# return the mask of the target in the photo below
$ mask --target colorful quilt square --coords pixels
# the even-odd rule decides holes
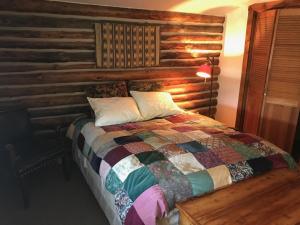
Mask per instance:
[[[146,143],[142,142],[132,142],[134,143],[129,143],[124,145],[125,148],[130,152],[134,154],[140,153],[142,152],[153,151],[153,150],[152,146]]]
[[[200,141],[202,145],[206,146],[207,149],[216,149],[220,148],[225,147],[225,144],[220,138],[212,136],[212,137],[207,138],[199,140],[199,143]]]
[[[143,220],[143,224],[155,225],[156,223],[157,225],[156,220],[161,218],[165,215],[166,215],[168,211],[168,207],[162,190],[161,189],[159,185],[154,185],[143,192],[135,201],[132,208],[135,208],[137,213],[142,220]],[[132,222],[134,223],[128,224],[131,225],[137,225],[136,221]],[[137,221],[139,221],[138,219],[137,217]]]
[[[178,126],[176,127],[172,127],[172,129],[177,131],[180,132],[188,132],[197,130],[195,127],[191,126]]]
[[[177,169],[178,169],[184,174],[186,174],[199,171],[205,169],[196,159],[193,155],[192,153],[184,153],[186,154],[182,154],[171,157],[169,159],[174,165]]]
[[[94,151],[101,151],[105,150],[109,147],[110,147],[109,143],[115,143],[116,145],[116,142],[114,142],[114,138],[120,137],[123,136],[129,135],[129,132],[127,131],[116,131],[112,132],[106,133],[102,135],[93,142],[92,147]]]
[[[133,202],[128,195],[128,194],[125,190],[121,189],[115,194],[115,205],[121,221],[123,225],[125,222],[125,220],[130,208],[134,208],[130,206],[134,205],[133,204]]]
[[[210,192],[214,190],[214,184],[212,179],[208,173],[207,171],[199,171],[197,172],[191,173],[187,175],[187,179],[188,179],[192,187],[193,196],[202,195],[206,193]]]
[[[207,151],[207,148],[203,145],[200,143],[196,141],[191,141],[189,142],[177,144],[177,146],[183,149],[187,152],[189,152],[193,153]]]
[[[99,173],[102,181],[104,182],[102,183],[105,183],[106,177],[111,169],[111,167],[108,163],[103,160],[102,161],[100,165]]]
[[[165,139],[161,138],[157,136],[158,137],[151,137],[144,140],[144,142],[150,145],[155,149],[157,149],[161,147],[162,146],[169,144],[171,144],[171,142]]]
[[[221,166],[214,167],[207,170],[207,171],[211,177],[213,181],[214,185],[214,189],[218,189],[229,185],[232,183],[231,175],[228,169],[225,165],[219,165]]]
[[[136,210],[134,206],[132,208],[131,206],[126,216],[124,224],[127,225],[145,225],[143,221],[141,219]]]
[[[223,130],[217,128],[209,127],[199,127],[202,131],[208,134],[214,135],[212,134],[218,134],[223,133]]]
[[[97,146],[97,150],[94,150],[94,148],[92,148],[93,150],[99,157],[104,158],[108,152],[109,152],[113,149],[119,146],[114,140],[109,141],[111,142],[106,142],[106,143],[98,147]],[[96,139],[94,143],[93,141],[93,146],[94,144],[96,145],[94,146],[99,145],[98,138],[97,141]],[[96,142],[98,143],[95,143]]]
[[[243,156],[229,147],[226,147],[222,148],[209,150],[211,151],[221,159],[225,164],[229,164],[236,163],[242,161],[246,160],[245,159]]]
[[[164,160],[166,159],[164,155],[160,152],[156,151],[150,151],[152,152],[148,151],[150,152],[144,152],[136,154],[136,156],[139,160],[139,161],[145,165],[148,165],[156,161]]]
[[[186,153],[183,149],[179,148],[176,144],[168,144],[166,145],[165,145],[159,148],[158,151],[163,153],[167,158],[177,155],[181,154],[185,154]]]
[[[213,152],[211,151],[206,151],[204,152],[200,152],[194,153],[195,158],[206,168],[210,168],[218,166],[223,164],[222,160]]]
[[[101,128],[106,132],[118,131],[122,131],[123,129],[118,125],[110,125],[106,126],[102,126]]]
[[[250,166],[246,161],[242,161],[234,164],[230,164],[226,165],[230,172],[231,176],[233,182],[237,182],[243,180],[244,180],[252,176],[253,176],[253,170]]]
[[[116,164],[112,168],[119,177],[119,179],[123,182],[124,182],[128,175],[132,172],[142,167],[144,167],[143,166],[135,155],[130,155],[124,158]]]
[[[246,160],[251,159],[261,157],[261,153],[260,155],[259,151],[252,147],[249,147],[243,144],[239,143],[231,143],[230,146],[232,148],[237,152],[242,155]]]
[[[235,134],[229,135],[230,138],[237,140],[245,144],[249,145],[253,143],[261,141],[259,140],[261,139],[257,139],[259,138],[252,135],[243,133],[239,133]]]
[[[283,168],[287,168],[288,166],[287,162],[286,162],[281,154],[273,154],[275,155],[271,155],[267,156],[267,160],[268,158],[271,162],[272,160],[273,168],[276,169]]]
[[[250,165],[253,170],[253,175],[258,175],[262,173],[266,172],[272,169],[273,165],[272,161],[266,158],[262,157],[261,157],[259,158],[258,158],[247,160],[247,163]]]
[[[154,175],[159,182],[159,185],[163,191],[169,207],[170,209],[174,207],[175,203],[176,202],[181,201],[188,198],[192,196],[192,190],[189,182],[185,175],[182,174],[171,162],[167,161],[157,161],[148,166],[149,169]]]
[[[83,151],[84,148],[85,138],[83,135],[84,134],[79,133],[77,140],[77,146],[79,150]]]
[[[286,154],[287,153],[275,145],[265,140],[261,140],[260,143],[263,145],[269,147],[267,148],[271,148],[274,153]]]
[[[250,146],[256,149],[260,154],[260,155],[265,157],[267,156],[276,154],[275,150],[274,152],[273,149],[271,147],[260,142],[257,142],[250,144]]]
[[[204,132],[200,130],[196,130],[194,131],[186,132],[183,134],[189,137],[194,140],[200,140],[202,139],[211,137],[211,135]]]
[[[283,157],[284,159],[287,163],[289,168],[292,169],[298,168],[298,165],[295,161],[290,154],[285,153],[284,155],[283,153]]]
[[[91,166],[97,174],[98,173],[99,173],[100,164],[102,159],[99,157],[94,153],[92,153],[92,158],[90,162]]]
[[[87,143],[88,142],[84,142],[84,146],[82,150],[82,153],[87,159],[92,152],[93,152],[91,148]]]
[[[188,120],[187,116],[183,115],[173,115],[168,117],[165,119],[172,123],[182,123]]]
[[[127,123],[125,124],[120,125],[121,129],[124,130],[129,130],[127,131],[138,129],[141,127],[136,123]]]
[[[157,180],[151,171],[145,166],[143,167],[138,169],[130,173],[126,179],[124,183],[124,188],[127,192],[129,196],[132,201],[135,201],[138,196],[153,185],[157,184]]]
[[[164,137],[173,143],[182,143],[194,141],[192,139],[187,136],[183,135],[185,134],[179,133],[175,133],[177,134],[167,135]]]
[[[165,129],[166,129],[173,124],[168,121],[164,119],[153,119],[155,120],[150,120],[137,123],[140,124],[138,125],[148,130],[152,130],[161,129],[163,127]]]
[[[122,146],[119,146],[113,149],[109,152],[108,152],[104,158],[105,161],[112,167],[122,159],[132,154],[126,148]]]
[[[178,133],[177,131],[170,129],[165,129],[163,130],[155,130],[151,131],[153,132],[159,136],[164,137],[168,135],[172,135]]]
[[[118,144],[122,145],[134,142],[139,142],[143,140],[137,136],[133,135],[128,135],[130,136],[125,136],[114,138],[114,141]]]
[[[113,194],[114,194],[121,188],[123,184],[121,180],[120,180],[118,176],[115,172],[115,171],[111,169],[107,175],[106,177],[105,186],[108,191]]]
[[[98,137],[106,133],[105,132],[101,127],[95,127],[95,123],[94,122],[90,122],[86,124],[85,124],[82,129],[81,132],[85,138],[87,143],[91,146],[92,142]]]
[[[157,136],[154,132],[150,131],[141,131],[143,132],[136,133],[135,136],[137,136],[143,140],[144,140],[151,137],[155,137]]]

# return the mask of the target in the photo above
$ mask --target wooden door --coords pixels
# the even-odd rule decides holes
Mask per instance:
[[[281,9],[279,11],[274,33],[274,40],[270,62],[265,90],[265,95],[260,126],[259,135],[263,137],[287,151],[291,152],[293,145],[297,124],[299,114],[300,98],[300,9]]]
[[[250,48],[250,52],[249,61],[247,89],[246,94],[243,127],[243,131],[255,134],[258,134],[259,126],[264,94],[264,89],[266,80],[271,49],[272,44],[274,27],[276,16],[276,10],[270,10],[265,12],[257,14],[255,19],[254,32],[252,40],[253,44]]]

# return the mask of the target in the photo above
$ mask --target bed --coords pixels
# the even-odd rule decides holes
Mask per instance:
[[[178,211],[175,207],[176,202],[183,201],[196,196],[201,196],[230,185],[267,172],[271,170],[283,168],[293,168],[297,167],[291,156],[272,144],[258,137],[248,134],[242,133],[227,127],[223,124],[202,115],[191,113],[183,113],[145,121],[107,126],[95,127],[94,119],[86,117],[79,118],[70,125],[66,136],[72,139],[74,157],[97,200],[105,213],[110,223],[114,225],[128,224],[178,224]]]

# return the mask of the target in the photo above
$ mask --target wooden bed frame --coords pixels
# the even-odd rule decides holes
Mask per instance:
[[[205,196],[179,203],[175,206],[179,209],[180,215],[180,225],[235,225],[295,225],[300,224],[300,170],[278,169],[267,173],[233,185]]]

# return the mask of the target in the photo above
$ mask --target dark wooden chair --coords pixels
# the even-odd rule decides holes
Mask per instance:
[[[12,170],[21,189],[25,209],[29,207],[29,195],[27,186],[25,182],[25,177],[35,171],[39,169],[61,160],[65,179],[70,180],[70,168],[71,162],[70,157],[70,152],[64,142],[64,137],[62,134],[61,129],[57,128],[55,132],[55,137],[47,139],[38,139],[33,136],[32,128],[27,110],[23,108],[16,108],[3,111],[0,111],[0,144],[9,154],[10,161]]]

